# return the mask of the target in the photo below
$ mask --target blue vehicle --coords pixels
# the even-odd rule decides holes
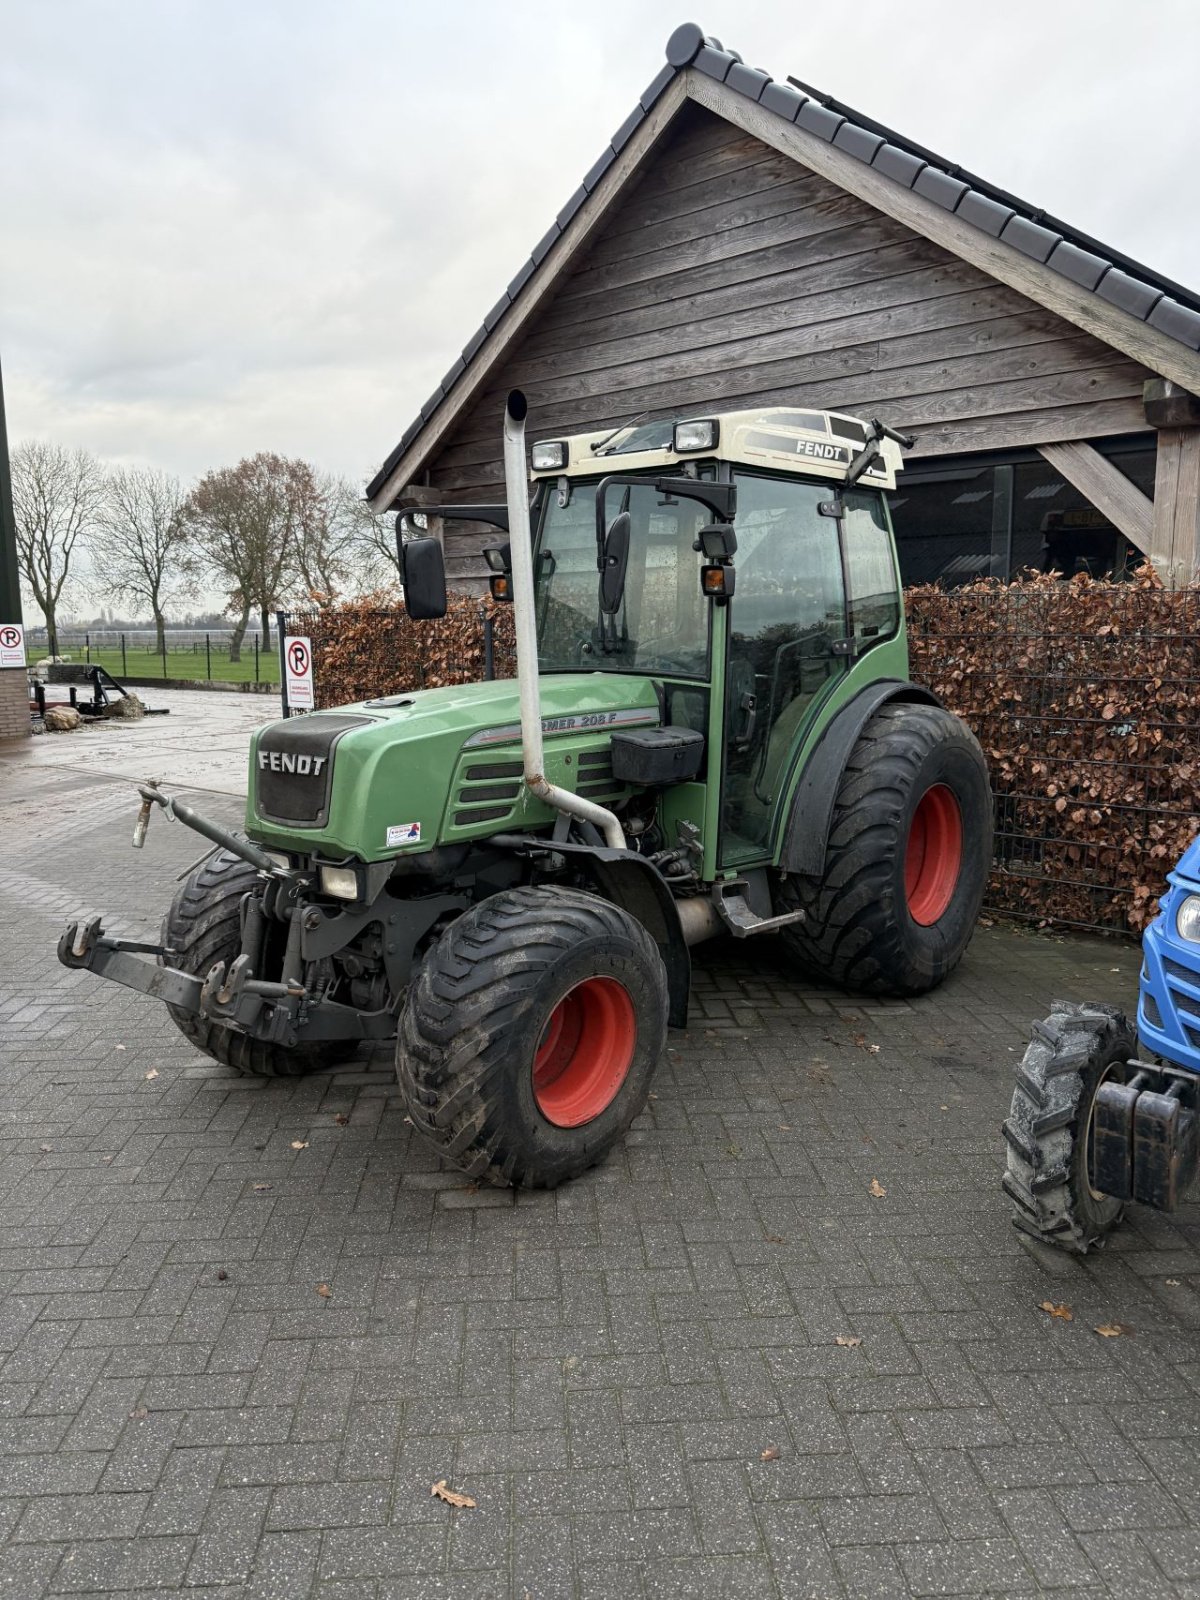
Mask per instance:
[[[1081,1254],[1100,1242],[1120,1221],[1130,1200],[1171,1212],[1181,1203],[1196,1176],[1200,1146],[1200,841],[1190,844],[1169,879],[1157,918],[1145,932],[1136,1029],[1119,1009],[1108,1005],[1055,1002],[1048,1018],[1034,1025],[1031,1042],[1019,1066],[1010,1113],[1003,1129],[1008,1148],[1004,1189],[1014,1202],[1014,1225],[1038,1239]]]

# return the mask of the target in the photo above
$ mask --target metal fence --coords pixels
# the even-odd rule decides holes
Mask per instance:
[[[57,653],[75,662],[98,663],[119,679],[152,677],[165,679],[218,682],[278,683],[279,667],[276,639],[265,645],[259,631],[247,631],[235,655],[233,629],[166,628],[161,645],[154,629],[80,629],[60,626],[57,630]],[[49,652],[45,626],[27,630],[27,648],[31,661]]]
[[[913,677],[933,688],[974,729],[988,756],[996,799],[995,865],[987,888],[990,907],[1031,920],[1094,930],[1137,932],[1148,922],[1169,871],[1200,825],[1200,591],[1167,592],[1144,584],[1065,583],[1040,579],[1011,585],[981,584],[958,590],[917,589],[907,595]]]

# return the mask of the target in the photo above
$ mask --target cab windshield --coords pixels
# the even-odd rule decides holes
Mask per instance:
[[[692,548],[699,530],[712,516],[699,502],[684,500],[668,503],[650,484],[611,487],[605,506],[610,517],[626,509],[631,519],[630,553],[622,606],[613,617],[600,613],[594,484],[572,482],[570,502],[561,507],[557,490],[547,493],[534,564],[540,672],[574,670],[653,673],[692,678],[707,678],[709,655],[709,606],[700,589],[700,555]]]

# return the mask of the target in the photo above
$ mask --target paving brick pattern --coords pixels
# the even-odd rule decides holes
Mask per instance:
[[[1200,1217],[1138,1214],[1107,1250],[1082,1262],[1023,1249],[999,1191],[1001,1120],[1028,1023],[1056,994],[1131,999],[1138,965],[1132,948],[983,929],[960,974],[920,1004],[862,1004],[797,979],[776,948],[712,946],[699,954],[692,1025],[673,1037],[648,1112],[606,1167],[555,1194],[476,1190],[411,1139],[385,1052],[299,1083],[234,1080],[193,1051],[151,1001],[57,966],[52,948],[66,910],[111,907],[129,933],[150,932],[196,847],[194,836],[157,818],[141,857],[129,851],[129,788],[61,765],[52,781],[0,796],[0,1104],[4,1201],[0,1221],[0,1596],[192,1594],[214,1600],[381,1600],[984,1595],[1200,1596]],[[456,1511],[429,1493],[441,1478],[479,1503]],[[1046,1317],[1043,1299],[1070,1303],[1074,1321]],[[191,797],[232,821],[234,801]],[[1115,1321],[1133,1332],[1103,1340],[1092,1330]]]

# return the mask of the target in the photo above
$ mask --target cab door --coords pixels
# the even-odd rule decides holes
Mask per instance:
[[[736,866],[763,859],[769,850],[776,808],[803,728],[817,700],[848,670],[847,619],[844,570],[837,519],[820,515],[818,505],[831,499],[834,485],[738,473],[736,588],[728,608],[725,744],[721,821],[720,865]]]

